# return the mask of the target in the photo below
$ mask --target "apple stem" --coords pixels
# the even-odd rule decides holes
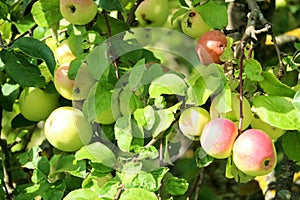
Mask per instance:
[[[134,5],[129,12],[126,22],[129,26],[130,25],[134,22],[135,18],[135,12],[137,8],[139,5],[143,0],[137,0]]]

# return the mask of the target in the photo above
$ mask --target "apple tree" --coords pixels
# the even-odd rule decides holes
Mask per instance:
[[[295,0],[68,0],[0,0],[0,111],[1,120],[0,145],[0,199],[18,200],[37,199],[73,200],[108,199],[114,200],[139,199],[149,200],[194,199],[300,199],[299,171],[300,151],[300,84],[299,78],[300,52],[300,3]]]

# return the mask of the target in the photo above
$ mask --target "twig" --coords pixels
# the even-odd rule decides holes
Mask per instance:
[[[15,41],[22,37],[26,36],[28,34],[32,34],[33,30],[39,26],[36,24],[34,25],[29,29],[18,36],[18,37],[11,41],[10,42],[8,45],[8,46],[12,45]]]
[[[135,18],[135,14],[134,14],[136,10],[139,5],[143,0],[137,0],[136,2],[129,12],[126,22],[129,26],[130,25],[134,22]]]
[[[195,190],[195,195],[194,199],[198,199],[198,197],[200,190],[201,189],[204,182],[204,168],[201,168],[200,171],[196,177],[190,190],[188,196],[186,200],[191,200],[192,195],[194,192]]]
[[[239,62],[239,82],[239,105],[240,111],[239,116],[240,114],[238,129],[238,133],[241,134],[242,132],[242,128],[243,118],[243,82],[242,78],[243,70],[243,66],[244,54],[245,42],[243,38],[241,41],[241,46]]]
[[[118,200],[120,197],[121,193],[124,188],[124,186],[125,185],[121,184],[118,189],[116,195],[114,196],[114,200]]]
[[[272,42],[273,40],[275,50],[278,58],[279,63],[279,67],[278,71],[277,76],[278,79],[282,79],[280,78],[284,75],[284,71],[285,71],[283,63],[281,58],[279,46],[278,45],[274,34],[272,30],[271,38],[272,36]]]

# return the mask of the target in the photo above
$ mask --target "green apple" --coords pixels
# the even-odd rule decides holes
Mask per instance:
[[[94,0],[60,0],[60,11],[63,17],[68,21],[73,24],[78,25],[84,25],[92,21],[95,17],[96,16],[98,7]]]
[[[190,107],[182,112],[179,118],[179,128],[182,133],[187,137],[194,140],[198,138],[202,133],[202,131],[204,127],[210,120],[210,116],[208,112],[208,111],[203,108],[199,107]]]
[[[59,104],[58,99],[58,94],[54,93],[48,93],[43,90],[39,88],[31,87],[27,87],[22,90],[22,91],[20,95],[19,102],[20,111],[23,116],[27,119],[33,121],[39,121],[46,120],[46,119],[54,109],[58,107]]]
[[[231,121],[227,119],[223,118],[215,118],[217,119],[212,119],[204,128],[201,136],[200,139],[201,146],[206,153],[211,156],[215,158],[222,159],[229,157],[231,155],[233,146],[235,140],[238,135],[238,131],[236,125]]]
[[[58,64],[63,65],[68,64],[73,60],[76,58],[72,52],[69,46],[68,40],[67,39],[63,41],[62,41],[60,45],[57,48],[55,52],[56,54],[55,53],[58,63]]]
[[[135,16],[136,16],[138,22],[143,26],[150,26],[154,27],[161,26],[166,23],[169,13],[169,7],[168,0],[145,0],[140,3],[135,12]]]
[[[268,134],[271,138],[275,140],[276,139],[283,135],[285,132],[285,130],[275,127],[274,127],[269,124],[265,122],[261,119],[259,118],[253,117],[251,122],[250,124],[252,129],[258,129],[263,131]]]
[[[188,35],[193,38],[197,39],[202,35],[211,29],[203,20],[200,14],[194,9],[192,9],[185,14],[181,22],[181,26],[182,32]]]
[[[90,91],[93,86],[97,81],[92,75],[87,64],[83,63],[78,70],[77,73],[73,87],[73,100],[82,100],[86,99]]]
[[[49,142],[52,145],[56,148],[62,151],[71,152],[78,150],[83,146],[89,143],[91,139],[93,134],[92,127],[81,111],[75,108],[66,106],[64,107],[60,107],[54,110],[47,119],[44,126],[45,137]]]
[[[248,129],[239,136],[234,143],[233,148],[233,161],[237,168],[244,173],[251,176],[262,176],[267,174],[271,172],[275,167],[277,163],[277,155],[275,147],[271,138],[264,132],[260,130],[256,129]]]
[[[68,64],[66,65],[62,65],[56,69],[55,73],[54,74],[54,84],[56,89],[60,95],[67,99],[72,100],[73,98],[73,89],[75,82],[74,80],[69,79],[68,74],[69,66]]]
[[[94,120],[98,123],[106,125],[111,124],[115,122],[115,119],[113,113],[112,108],[107,108],[107,109],[102,112],[103,113],[97,114],[96,120]]]
[[[113,177],[111,173],[107,174],[106,176],[100,177],[95,178],[95,179],[97,182],[98,187],[100,188]]]

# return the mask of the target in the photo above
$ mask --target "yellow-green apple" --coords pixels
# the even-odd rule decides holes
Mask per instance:
[[[275,167],[277,163],[277,156],[275,147],[271,138],[264,132],[260,130],[256,129],[248,129],[239,136],[234,143],[233,150],[233,161],[237,168],[244,173],[251,176],[260,176],[265,175],[271,172]]]
[[[50,114],[53,110],[59,106],[58,98],[58,94],[56,93],[48,93],[43,90],[39,88],[31,87],[27,87],[22,90],[22,91],[20,95],[19,102],[20,111],[23,116],[27,119],[33,121],[39,121],[46,120],[46,119]]]
[[[63,41],[62,41],[60,45],[57,47],[56,52],[55,50],[57,60],[59,65],[67,64],[69,63],[76,58],[72,52],[69,46],[68,40],[67,39]]]
[[[63,17],[68,21],[73,24],[78,25],[84,25],[92,21],[95,17],[96,16],[98,7],[94,0],[60,0],[60,11]]]
[[[83,63],[78,70],[77,73],[73,87],[73,100],[82,100],[86,99],[89,93],[89,92],[93,86],[97,81],[92,75],[87,64]]]
[[[193,140],[198,139],[201,134],[204,127],[210,120],[210,116],[208,112],[208,111],[203,108],[199,107],[191,107],[189,108],[188,108],[182,112],[179,118],[179,128],[182,133],[187,137]]]
[[[151,27],[161,26],[165,23],[166,23],[169,13],[169,7],[168,0],[145,0],[140,3],[135,12],[135,16],[136,16],[138,22],[143,26],[153,26]]]
[[[95,121],[98,123],[106,125],[111,124],[115,122],[115,119],[113,113],[112,108],[107,108],[107,109],[102,112],[103,113],[99,113],[98,112],[97,117]]]
[[[229,157],[231,155],[233,146],[235,140],[238,135],[238,131],[236,125],[231,121],[227,119],[223,118],[215,118],[217,119],[212,119],[204,128],[201,136],[200,139],[201,146],[206,153],[211,156],[215,158],[221,159]]]
[[[231,95],[231,104],[232,110],[228,112],[220,112],[216,109],[216,105],[219,99],[219,96],[215,97],[212,101],[210,107],[210,114],[212,119],[221,117],[229,119],[235,123],[238,128],[239,123],[240,113],[240,103],[239,94],[235,92],[232,92]],[[253,117],[251,109],[251,106],[248,100],[244,97],[242,102],[243,104],[242,110],[243,108],[243,113],[242,130],[244,130],[249,126],[251,122]]]
[[[203,20],[200,14],[194,9],[193,9],[189,11],[183,16],[181,23],[181,26],[182,32],[188,35],[193,38],[197,39],[202,35],[211,29]]]
[[[223,62],[220,60],[220,56],[222,55],[226,48],[227,44],[226,35],[222,32],[218,30],[212,30],[205,33],[197,40],[196,51],[197,55],[199,59],[202,64],[207,65],[211,63],[215,63],[220,64]]]
[[[54,84],[56,89],[60,95],[67,99],[72,100],[73,98],[73,89],[75,82],[74,80],[69,79],[68,74],[69,66],[68,64],[66,65],[62,65],[57,68],[54,74]]]
[[[273,140],[275,140],[284,134],[285,132],[284,130],[276,127],[272,126],[269,124],[265,122],[261,119],[257,117],[253,117],[251,122],[250,124],[252,129],[258,129],[263,131],[269,135]]]
[[[82,112],[82,111],[72,107],[64,106],[65,107],[60,107],[54,110],[47,119],[44,126],[45,137],[49,142],[52,145],[56,148],[62,151],[70,152],[78,150],[83,146],[89,143],[91,139],[93,134],[91,125]]]

